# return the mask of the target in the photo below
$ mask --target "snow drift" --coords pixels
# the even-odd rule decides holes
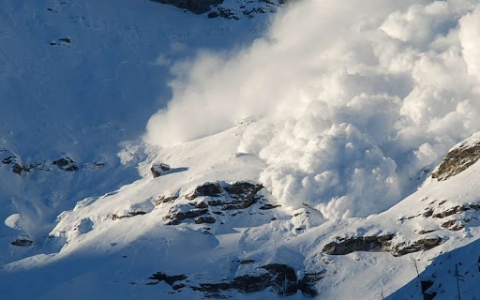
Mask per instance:
[[[257,40],[249,47],[233,53],[200,53],[196,60],[179,64],[172,68],[174,79],[171,83],[173,97],[167,107],[150,118],[145,138],[147,142],[163,146],[189,141],[224,130],[247,118],[251,120],[238,151],[255,154],[267,162],[268,166],[261,175],[261,180],[284,205],[296,207],[304,203],[319,209],[326,217],[363,216],[382,211],[394,204],[420,183],[409,180],[425,169],[431,169],[452,145],[478,130],[480,123],[480,106],[478,85],[480,80],[480,62],[478,52],[480,40],[480,4],[465,0],[433,1],[351,1],[347,2],[311,0],[293,4],[277,15],[265,37]]]

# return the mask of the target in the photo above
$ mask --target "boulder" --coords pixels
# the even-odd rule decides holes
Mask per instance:
[[[158,177],[165,173],[171,170],[171,168],[168,164],[162,163],[153,163],[150,169],[154,178]]]

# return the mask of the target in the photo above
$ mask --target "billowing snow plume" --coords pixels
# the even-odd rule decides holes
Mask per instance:
[[[253,116],[257,120],[248,127],[238,151],[257,154],[270,165],[261,175],[261,179],[284,205],[295,207],[305,203],[320,209],[326,217],[363,216],[384,210],[400,199],[412,185],[410,178],[426,167],[435,165],[452,145],[480,128],[480,3],[467,0],[425,1],[370,0],[334,1],[307,0],[292,5],[276,17],[268,33],[249,47],[230,55],[202,52],[195,61],[176,66],[173,71],[177,78],[172,82],[173,98],[167,108],[154,115],[148,125],[146,141],[164,146],[189,140],[215,133],[234,125],[244,118]]]

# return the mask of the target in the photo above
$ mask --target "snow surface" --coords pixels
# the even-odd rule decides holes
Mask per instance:
[[[300,274],[325,271],[325,277],[315,284],[321,299],[421,299],[420,280],[433,280],[438,299],[456,299],[455,267],[460,269],[462,299],[477,298],[479,222],[474,209],[462,212],[452,219],[466,226],[457,232],[441,226],[451,218],[424,217],[425,211],[443,212],[460,205],[480,205],[479,163],[442,183],[427,177],[451,146],[478,131],[480,108],[478,84],[480,77],[478,54],[480,3],[464,0],[435,1],[351,0],[348,5],[334,1],[302,1],[279,11],[266,32],[269,15],[231,20],[194,15],[179,9],[144,0],[66,1],[43,0],[30,3],[4,0],[0,12],[0,151],[16,155],[20,163],[51,162],[64,156],[72,157],[81,168],[75,173],[54,168],[14,174],[7,164],[0,164],[0,299],[147,299],[203,299],[205,295],[188,287],[175,291],[164,282],[150,286],[148,277],[157,272],[188,276],[189,284],[216,283],[247,274],[258,274],[260,266],[271,263],[286,263]],[[155,206],[158,196],[186,196],[202,183],[220,181],[230,183],[243,180],[262,183],[266,188],[261,191],[264,201],[282,206],[262,212],[259,203],[235,213],[226,213],[208,227],[188,221],[179,225],[166,225],[168,210],[190,202],[184,198]],[[393,243],[410,245],[419,239],[441,237],[444,243],[433,249],[396,257],[388,253],[356,252],[341,256],[325,255],[322,247],[338,238],[378,235],[394,233]],[[234,299],[284,298],[267,289],[250,295],[228,290],[224,295]],[[158,178],[152,178],[149,167],[163,161],[173,169]],[[33,240],[33,246],[20,247],[10,244],[17,239]],[[461,144],[472,145],[478,141],[478,133]],[[289,299],[304,299],[300,291]],[[137,211],[145,214],[119,219]],[[102,168],[92,168],[96,161],[106,165]],[[239,260],[254,260],[253,264],[241,264]],[[238,0],[225,3],[237,8]]]

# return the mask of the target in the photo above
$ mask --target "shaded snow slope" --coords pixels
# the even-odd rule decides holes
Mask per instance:
[[[97,197],[139,179],[137,164],[146,158],[140,139],[148,119],[154,111],[165,106],[170,93],[167,83],[173,65],[193,57],[202,49],[228,50],[249,42],[263,31],[266,21],[262,16],[233,23],[222,18],[214,20],[148,1],[97,1],[89,2],[44,0],[25,3],[7,0],[2,2],[0,17],[0,214],[1,263],[5,263],[43,251],[41,246],[54,225],[56,218],[62,211],[72,209],[76,202],[88,197]],[[17,239],[34,241],[33,248],[19,250],[9,244]]]

